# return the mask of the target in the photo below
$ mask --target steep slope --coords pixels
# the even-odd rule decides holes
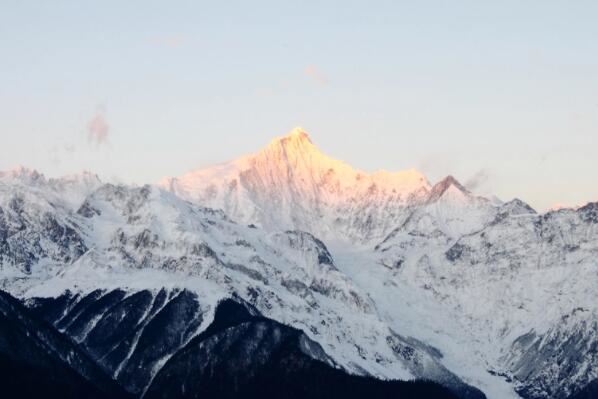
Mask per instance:
[[[21,168],[8,172],[0,172],[0,268],[16,278],[30,275],[32,272],[41,273],[43,269],[50,273],[54,265],[72,262],[88,250],[82,236],[83,230],[70,211],[71,207],[80,205],[83,197],[95,187],[86,177],[82,180],[72,178],[46,180],[44,176],[28,169]],[[33,270],[34,265],[39,270]]]
[[[598,316],[595,312],[591,313],[588,309],[576,308],[571,314],[564,316],[547,331],[539,335],[534,329],[517,338],[513,343],[511,349],[505,357],[506,367],[517,381],[518,389],[524,397],[531,398],[560,397],[564,398],[580,393],[580,387],[585,387],[598,377],[596,354],[598,350]]]
[[[51,195],[60,202],[64,202],[73,207],[77,207],[81,204],[85,197],[102,185],[101,181],[97,175],[88,171],[84,171],[78,174],[68,175],[58,178],[46,178],[45,175],[37,171],[21,166],[19,166],[13,169],[5,171],[0,171],[0,182],[9,185],[13,187],[20,186],[42,190]]]
[[[347,164],[328,157],[319,151],[305,131],[297,127],[289,135],[275,139],[262,151],[231,162],[191,172],[181,177],[164,179],[159,185],[183,198],[205,206],[221,209],[234,220],[246,224],[254,224],[269,230],[304,230],[322,238],[341,237],[359,241],[368,241],[382,238],[406,217],[406,207],[425,201],[430,187],[425,177],[415,170],[393,173],[382,171],[371,174],[355,170]]]
[[[498,208],[485,198],[473,195],[450,175],[432,187],[426,203],[419,206],[414,206],[406,220],[387,235],[382,242],[375,246],[376,251],[385,252],[392,251],[395,247],[400,254],[428,253],[437,249],[455,242],[460,237],[480,230],[495,217]],[[405,257],[394,255],[393,264],[398,265],[403,262]]]
[[[569,397],[568,399],[592,399],[598,397],[598,379],[593,381],[577,393]]]
[[[512,381],[520,395],[526,398],[565,398],[577,392],[596,377],[598,307],[594,299],[598,294],[596,268],[598,232],[595,214],[596,204],[589,204],[577,210],[561,210],[540,215],[520,200],[513,200],[488,213],[494,219],[454,237],[442,229],[428,229],[425,236],[415,226],[403,227],[377,247],[379,261],[388,267],[388,278],[398,283],[403,290],[413,291],[413,287],[422,287],[413,293],[422,302],[439,303],[464,330],[474,333],[471,340],[476,352],[483,353],[490,370]],[[373,298],[380,308],[383,303]],[[410,281],[406,288],[402,281]]]
[[[79,398],[83,397],[92,398],[129,398],[121,388],[99,369],[74,343],[47,324],[34,317],[21,303],[7,293],[0,291],[0,379],[2,396],[6,398],[37,398],[42,397]]]
[[[86,294],[75,294],[69,291],[55,298],[31,298],[26,303],[31,310],[70,337],[108,374],[112,376],[131,393],[139,395],[152,379],[157,368],[171,356],[183,347],[199,329],[202,324],[204,313],[196,295],[188,291],[175,289],[154,291],[146,290],[128,293],[120,289],[108,291],[96,290]]]
[[[300,231],[268,233],[254,227],[239,225],[228,219],[223,212],[195,206],[165,191],[147,186],[141,187],[116,186],[107,184],[100,187],[86,198],[76,211],[63,204],[39,199],[47,198],[35,191],[23,194],[23,209],[30,210],[41,204],[52,209],[52,213],[72,224],[86,251],[77,257],[52,260],[51,268],[43,252],[34,252],[40,259],[18,278],[7,278],[5,284],[22,298],[43,297],[62,297],[70,290],[74,298],[61,300],[70,305],[61,311],[62,319],[56,326],[85,347],[111,375],[123,382],[131,392],[139,393],[172,353],[168,351],[153,350],[149,358],[137,353],[137,339],[142,340],[145,323],[160,315],[158,295],[162,288],[187,289],[201,306],[192,305],[193,301],[187,301],[191,318],[179,317],[190,335],[178,342],[174,348],[199,331],[205,313],[214,308],[217,301],[234,293],[256,307],[266,316],[303,331],[321,346],[337,365],[352,373],[392,379],[433,379],[458,392],[468,392],[471,388],[443,365],[438,352],[414,340],[396,333],[382,320],[368,294],[355,286],[336,266],[333,258],[324,243],[308,233]],[[109,341],[110,333],[95,330],[125,317],[131,317],[133,335],[123,341]],[[129,301],[143,300],[144,305],[130,315]],[[130,297],[130,292],[152,289],[152,295]],[[5,270],[19,271],[17,265],[7,263]]]
[[[304,398],[327,398],[331,397],[356,398],[368,397],[373,398],[399,397],[404,398],[456,398],[451,392],[432,383],[383,381],[365,377],[351,376],[337,369],[318,344],[299,331],[263,317],[248,305],[231,300],[224,300],[218,306],[212,324],[165,364],[154,380],[144,398],[196,398],[207,397],[230,398],[263,398],[267,397]]]
[[[150,291],[141,291],[124,298],[123,291],[93,292],[79,300],[69,293],[59,298],[38,298],[27,301],[31,312],[8,294],[0,291],[0,374],[3,397],[120,398],[138,397],[142,394],[138,384],[147,385],[150,381],[145,373],[152,370],[156,360],[166,355],[164,365],[143,397],[217,397],[238,398],[269,397],[316,398],[344,392],[343,397],[356,398],[367,394],[373,398],[396,396],[407,398],[433,397],[438,398],[458,398],[447,389],[430,382],[387,382],[371,378],[352,376],[336,368],[334,363],[317,344],[300,331],[261,316],[258,311],[239,299],[226,299],[218,304],[211,324],[193,339],[183,337],[193,333],[202,320],[196,311],[189,312],[189,306],[197,307],[196,297],[188,291],[159,292],[149,311],[146,306],[151,295]],[[111,362],[106,358],[119,358],[124,348],[128,365],[114,367],[120,383],[136,395],[128,395],[96,367],[91,358],[109,369]],[[41,315],[77,341],[72,342],[49,325],[39,321]],[[84,328],[91,319],[97,319],[89,332]],[[131,348],[126,344],[130,339],[137,343]],[[152,320],[141,320],[140,314]],[[186,320],[185,315],[196,315]]]
[[[235,398],[272,397],[315,398],[343,392],[346,398],[361,397],[367,392],[371,397],[394,397],[415,398],[426,397],[445,398],[468,397],[455,395],[447,389],[430,382],[388,382],[366,377],[352,376],[338,368],[319,345],[300,331],[264,317],[253,307],[237,297],[219,301],[212,313],[204,302],[200,305],[198,296],[187,290],[147,290],[125,293],[119,289],[111,291],[94,291],[86,295],[79,295],[68,292],[56,298],[33,298],[26,301],[33,315],[43,317],[76,341],[85,352],[130,391],[145,398],[162,397],[222,397]],[[207,313],[209,323],[203,323],[203,316]]]

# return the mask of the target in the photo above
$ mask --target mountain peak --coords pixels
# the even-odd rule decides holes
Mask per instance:
[[[451,185],[453,185],[461,189],[461,190],[465,190],[464,186],[454,177],[452,175],[448,175],[443,179],[439,182],[436,184],[440,186],[448,187]]]
[[[518,198],[515,198],[510,201],[504,204],[500,208],[501,212],[507,213],[515,215],[536,214],[537,212],[529,205],[523,201]]]
[[[289,148],[301,148],[305,149],[310,148],[315,148],[308,133],[304,129],[300,127],[294,127],[287,135],[278,137],[272,140],[269,146]]]
[[[270,230],[302,230],[321,236],[351,237],[360,240],[383,237],[393,224],[392,217],[400,218],[405,207],[426,200],[430,186],[426,178],[420,173],[414,170],[390,172],[384,170],[371,173],[355,169],[346,162],[330,157],[318,148],[304,129],[297,127],[284,136],[275,138],[262,150],[229,162],[190,172],[180,177],[163,180],[160,186],[190,201],[209,207],[222,209],[236,221],[246,224],[254,224]],[[373,220],[384,219],[379,227]]]
[[[303,128],[299,127],[294,127],[285,137],[288,139],[303,140],[307,140],[311,142],[309,135]]]
[[[36,170],[20,165],[5,171],[0,171],[0,178],[4,178],[17,179],[22,180],[26,182],[32,182],[45,179],[44,175],[40,173]]]
[[[291,168],[297,172],[297,168],[301,168],[314,171],[316,169],[332,167],[334,169],[343,168],[337,163],[341,163],[324,154],[311,140],[307,132],[298,126],[292,130],[286,135],[275,138],[262,150],[253,156],[254,160],[260,164],[280,167]]]
[[[455,191],[459,192],[463,195],[469,195],[470,193],[460,182],[451,175],[449,175],[437,183],[433,186],[430,192],[429,198],[428,202],[433,202],[439,199],[452,187],[454,187]]]
[[[82,172],[66,175],[50,180],[66,183],[80,183],[97,184],[101,184],[102,182],[100,178],[97,174],[87,170],[83,170]]]

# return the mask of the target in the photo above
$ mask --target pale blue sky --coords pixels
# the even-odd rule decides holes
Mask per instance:
[[[22,163],[52,176],[88,169],[99,173],[103,178],[142,183],[253,152],[294,127],[303,126],[323,151],[364,170],[418,168],[434,181],[450,173],[465,182],[478,175],[481,193],[492,192],[505,200],[518,196],[541,210],[556,203],[574,205],[598,198],[598,1],[293,1],[159,1],[0,1],[0,170]]]

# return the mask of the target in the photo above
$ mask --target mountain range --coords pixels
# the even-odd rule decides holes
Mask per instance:
[[[91,397],[279,397],[285,391],[289,397],[324,397],[335,391],[345,397],[427,397],[557,399],[593,397],[598,379],[598,203],[539,213],[518,198],[506,201],[475,195],[450,175],[433,185],[418,171],[365,173],[322,153],[303,129],[275,139],[258,153],[144,186],[105,184],[92,173],[50,179],[25,167],[0,173],[0,304],[0,360],[3,370],[24,370],[3,374],[7,381],[25,381],[31,370],[46,377],[47,386],[66,397],[87,394]],[[32,349],[15,351],[16,346]]]

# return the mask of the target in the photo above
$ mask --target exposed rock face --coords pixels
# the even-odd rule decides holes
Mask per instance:
[[[442,301],[454,310],[454,315],[476,333],[487,353],[497,352],[491,358],[492,369],[513,382],[518,393],[525,398],[565,398],[575,394],[596,378],[598,314],[594,299],[598,293],[596,269],[598,234],[592,215],[593,204],[576,210],[561,210],[539,215],[522,201],[514,200],[488,212],[484,222],[477,225],[465,234],[453,235],[437,217],[429,217],[430,212],[423,213],[429,223],[403,226],[380,244],[377,248],[386,265],[401,264],[394,267],[396,278],[406,279],[428,291],[428,297]]]
[[[24,205],[31,203],[19,193],[14,193],[4,207],[0,207],[0,264],[4,267],[13,267],[27,274],[31,273],[33,266],[41,261],[47,262],[68,263],[80,257],[87,249],[74,221],[69,216],[63,218],[51,211],[52,205],[48,203],[33,207]]]
[[[68,293],[56,298],[37,298],[27,300],[29,309],[7,293],[0,291],[0,378],[4,397],[41,398],[112,398],[157,397],[198,398],[203,397],[252,398],[262,397],[323,398],[342,393],[347,398],[400,396],[406,398],[434,397],[441,399],[465,398],[431,382],[392,382],[350,375],[340,370],[317,343],[300,331],[264,317],[253,307],[238,298],[224,300],[217,304],[211,323],[198,334],[197,326],[202,322],[196,295],[188,291],[141,291],[125,293],[119,290],[101,292],[95,291],[83,296]],[[113,380],[97,366],[96,361],[106,370],[118,375],[118,381]],[[122,348],[129,354],[117,365],[106,358],[121,359]],[[468,393],[482,397],[476,390],[469,388]],[[117,382],[132,393],[125,392]],[[54,328],[60,325],[63,333]]]
[[[70,340],[32,314],[18,300],[0,290],[0,379],[3,397],[42,398],[40,397],[59,398],[127,398],[130,396],[112,380],[81,350]]]
[[[203,320],[203,312],[196,296],[188,291],[141,291],[130,294],[118,289],[111,291],[94,291],[86,295],[73,294],[69,292],[56,298],[36,298],[28,300],[28,305],[38,317],[42,317],[68,336],[74,339],[89,356],[131,393],[141,394],[163,362],[183,347],[198,330]]]
[[[334,368],[334,364],[319,345],[300,331],[262,317],[255,311],[236,301],[226,300],[219,304],[212,324],[165,364],[152,383],[144,397],[151,398],[168,398],[172,397],[189,398],[214,397],[227,398],[261,398],[265,397],[310,398],[327,398],[332,396],[358,398],[366,396],[376,398],[392,396],[411,398],[424,397],[447,398],[456,396],[449,391],[429,383],[383,382],[374,379],[347,375]]]
[[[524,397],[529,398],[561,397],[565,398],[580,393],[579,387],[587,387],[598,375],[598,363],[596,357],[598,350],[598,325],[596,315],[589,314],[588,309],[578,308],[569,315],[562,318],[560,324],[555,325],[542,335],[537,335],[532,331],[516,339],[505,360],[508,368],[512,373],[517,382],[518,390]]]

